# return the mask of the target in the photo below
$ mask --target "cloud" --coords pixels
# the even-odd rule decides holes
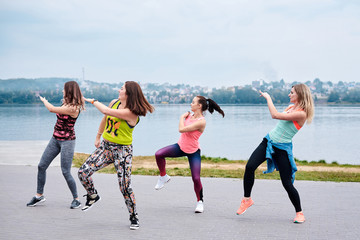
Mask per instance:
[[[248,84],[260,78],[273,81],[283,78],[287,81],[303,81],[312,80],[317,77],[324,81],[353,81],[358,79],[356,66],[359,61],[360,5],[355,1],[343,1],[327,0],[265,1],[175,0],[171,1],[159,0],[139,1],[141,0],[99,1],[68,0],[63,2],[14,0],[5,2],[0,5],[0,33],[2,37],[0,41],[0,78],[57,76],[62,77],[81,77],[83,66],[85,70],[85,78],[95,81],[119,81],[130,80],[158,82],[181,82],[219,87],[223,85]]]

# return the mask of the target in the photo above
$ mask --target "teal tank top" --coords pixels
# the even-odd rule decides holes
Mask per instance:
[[[293,122],[294,121],[279,120],[279,121],[275,128],[269,132],[269,136],[272,141],[279,143],[288,143],[292,142],[292,139],[294,136],[298,131],[298,130]]]
[[[270,139],[275,142],[280,143],[288,143],[292,142],[292,139],[296,133],[300,130],[301,127],[299,126],[298,122],[294,121],[279,120],[279,121],[275,128],[270,131],[269,134]],[[293,104],[286,109],[285,108],[285,112],[287,112],[292,108],[295,106]],[[299,110],[297,111],[301,111],[303,110]]]

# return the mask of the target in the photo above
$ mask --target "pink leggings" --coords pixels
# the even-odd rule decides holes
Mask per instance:
[[[194,190],[196,194],[197,198],[198,201],[203,199],[203,190],[200,178],[201,166],[201,160],[200,149],[193,153],[189,154],[182,151],[177,143],[176,144],[170,145],[163,148],[157,151],[155,154],[156,161],[160,172],[160,175],[163,176],[166,174],[166,162],[165,158],[168,157],[173,157],[171,158],[178,157],[187,156],[188,158],[189,163],[193,182],[194,182]]]

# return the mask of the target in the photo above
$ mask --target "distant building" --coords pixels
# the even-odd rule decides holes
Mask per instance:
[[[256,89],[256,88],[260,88],[261,84],[260,86],[260,81],[252,81],[252,87]]]

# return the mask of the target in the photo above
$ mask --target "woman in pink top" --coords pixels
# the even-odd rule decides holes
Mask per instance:
[[[189,161],[192,177],[194,184],[194,188],[197,198],[197,206],[195,210],[196,213],[203,213],[203,190],[200,178],[201,164],[200,146],[198,140],[205,129],[206,125],[206,121],[204,117],[204,113],[207,109],[211,114],[215,110],[221,114],[224,118],[224,111],[211,99],[207,99],[202,96],[195,96],[191,104],[191,111],[194,113],[187,112],[181,115],[179,123],[179,131],[181,135],[178,143],[162,148],[155,153],[157,164],[160,172],[160,176],[154,189],[159,190],[164,187],[164,184],[170,181],[170,176],[166,174],[166,164],[165,157],[178,157],[187,156]]]

